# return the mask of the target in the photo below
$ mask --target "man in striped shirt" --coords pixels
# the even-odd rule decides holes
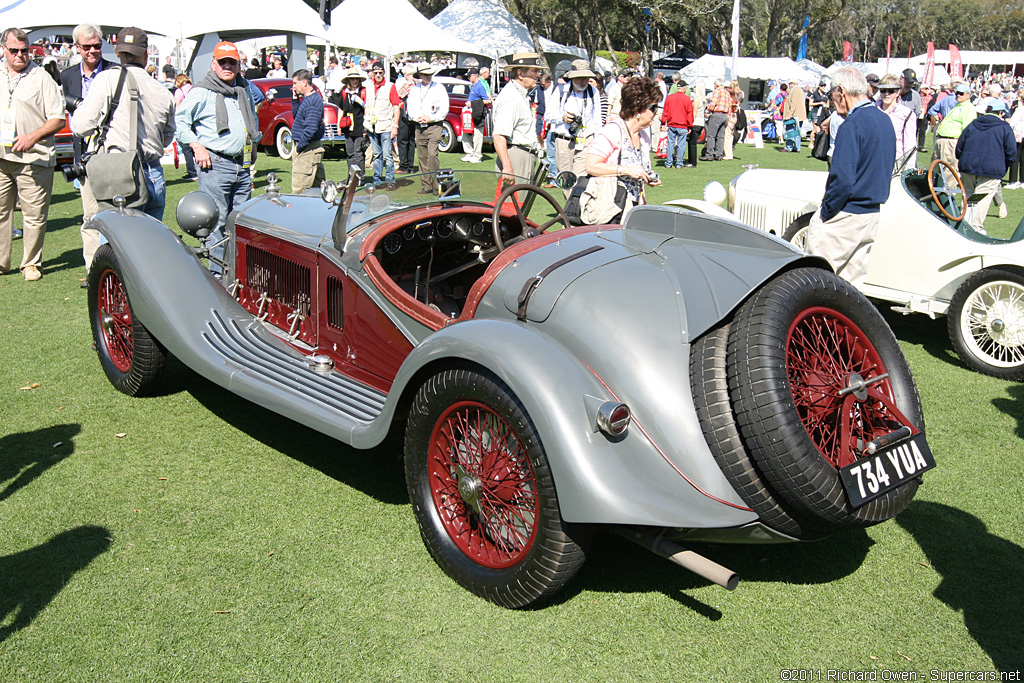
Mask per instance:
[[[736,107],[736,102],[732,95],[721,80],[716,80],[716,86],[706,107],[707,117],[707,133],[706,137],[708,147],[706,155],[701,157],[701,161],[713,161],[722,160],[724,156],[724,141],[727,124]]]

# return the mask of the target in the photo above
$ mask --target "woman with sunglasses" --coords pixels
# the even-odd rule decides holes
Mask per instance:
[[[888,115],[893,125],[896,138],[896,159],[900,159],[917,145],[917,121],[913,110],[901,103],[900,98],[900,91],[901,85],[898,77],[888,73],[880,80],[879,87],[881,98],[875,105]]]
[[[633,77],[621,86],[621,99],[620,118],[610,122],[599,131],[589,149],[586,160],[586,172],[588,176],[617,176],[625,186],[635,205],[645,203],[642,184],[660,185],[660,179],[651,177],[650,135],[648,131],[660,107],[661,92],[653,80],[646,77]]]

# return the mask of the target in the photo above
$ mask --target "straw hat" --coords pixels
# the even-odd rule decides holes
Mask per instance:
[[[597,78],[597,76],[590,68],[589,61],[582,59],[572,61],[570,70],[564,74],[565,79],[570,79],[582,77],[587,78]]]

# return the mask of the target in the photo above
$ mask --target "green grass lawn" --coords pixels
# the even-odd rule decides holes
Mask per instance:
[[[534,610],[502,610],[461,589],[435,566],[423,546],[406,496],[398,443],[362,453],[231,395],[171,359],[161,396],[132,400],[110,387],[91,348],[79,231],[80,201],[71,186],[57,179],[45,249],[43,281],[28,284],[15,274],[0,279],[0,558],[0,681],[455,681],[779,681],[783,669],[801,669],[814,680],[840,680],[828,672],[914,672],[927,681],[933,671],[1018,671],[1024,667],[1024,526],[1023,522],[1024,386],[969,373],[949,347],[944,320],[888,315],[922,391],[930,445],[938,462],[907,511],[891,522],[810,544],[767,546],[698,546],[694,549],[739,572],[741,585],[730,593],[615,536],[599,536],[581,574],[553,603]],[[653,203],[698,195],[706,182],[730,180],[745,164],[823,170],[824,163],[769,147],[761,151],[740,145],[736,160],[662,172],[665,185],[648,193]],[[1011,218],[986,222],[992,234],[1009,235],[1024,213],[1024,191],[1006,191]],[[185,170],[168,169],[168,223],[178,198],[196,185],[180,179]],[[289,167],[275,157],[262,156],[257,193],[264,191],[266,170],[276,170],[289,188]],[[327,177],[342,179],[346,164],[331,159]],[[462,169],[461,151],[444,156],[442,164]]]

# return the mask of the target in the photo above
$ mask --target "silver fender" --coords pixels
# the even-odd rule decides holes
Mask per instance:
[[[632,426],[624,437],[614,442],[596,429],[589,405],[615,399],[581,360],[528,323],[493,320],[471,320],[442,329],[418,346],[405,362],[396,379],[384,412],[393,411],[399,394],[416,391],[426,378],[456,363],[472,363],[489,370],[505,382],[526,408],[544,445],[553,474],[563,518],[570,522],[635,524],[674,527],[713,528],[741,525],[756,520],[722,475],[701,436],[696,443],[666,444],[675,450],[686,449],[704,461],[690,473],[702,488],[714,490],[736,507],[712,500],[684,480],[663,458],[639,429]],[[354,433],[356,445],[371,445],[384,437],[379,433],[392,419],[388,417],[366,427],[366,434]]]
[[[719,205],[704,200],[692,199],[677,199],[665,202],[664,205],[684,208],[693,211],[731,220],[735,220],[735,216],[726,209]]]

